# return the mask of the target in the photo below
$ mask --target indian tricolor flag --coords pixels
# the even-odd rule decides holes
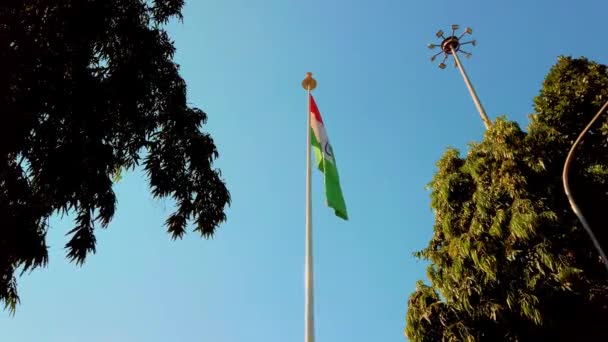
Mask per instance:
[[[334,153],[328,138],[326,130],[320,113],[312,95],[309,95],[309,100],[311,120],[311,142],[316,158],[318,168],[324,173],[325,191],[328,206],[334,209],[336,215],[344,220],[348,220],[346,206],[340,185],[336,162]]]

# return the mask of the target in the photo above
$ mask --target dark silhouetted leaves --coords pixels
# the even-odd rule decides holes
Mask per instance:
[[[165,223],[173,239],[182,237],[189,222],[203,237],[210,237],[225,218],[224,209],[231,200],[219,172],[212,164],[218,153],[210,136],[200,130],[207,118],[204,112],[186,105],[186,85],[172,59],[176,49],[162,26],[172,18],[181,19],[182,0],[90,0],[86,1],[6,0],[0,4],[0,201],[0,300],[13,312],[18,301],[15,271],[19,268],[26,271],[45,265],[48,257],[45,241],[49,217],[56,213],[76,213],[76,221],[65,247],[69,259],[81,265],[96,248],[95,227],[107,227],[116,210],[116,198],[111,186],[123,173],[143,163],[153,196],[158,198],[169,197],[176,202],[176,210]]]

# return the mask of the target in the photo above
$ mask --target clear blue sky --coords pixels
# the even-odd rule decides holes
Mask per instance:
[[[425,185],[432,179],[436,161],[448,145],[464,148],[468,142],[481,138],[483,126],[456,69],[440,70],[428,60],[432,53],[425,46],[434,40],[434,32],[453,23],[472,27],[479,44],[464,63],[491,118],[505,114],[525,127],[532,103],[545,74],[560,54],[589,57],[605,64],[605,16],[608,6],[604,0],[466,1],[380,1],[190,0],[185,7],[183,24],[171,23],[169,30],[177,46],[176,58],[189,87],[189,101],[207,112],[210,120],[204,129],[213,135],[221,155],[216,164],[221,169],[234,199],[227,220],[211,241],[190,233],[181,241],[172,242],[162,226],[173,204],[151,199],[141,171],[130,173],[116,187],[120,207],[108,230],[98,232],[98,250],[81,269],[65,261],[63,247],[71,221],[56,219],[49,237],[51,266],[20,278],[22,301],[14,318],[0,317],[3,341],[61,342],[100,341],[167,341],[272,342],[303,341],[303,284],[306,99],[300,83],[307,71],[312,71],[319,83],[315,96],[333,142],[351,220],[343,223],[324,204],[319,173],[314,172],[314,208],[317,341],[402,342],[406,301],[417,279],[425,278],[425,265],[412,257],[412,252],[424,247],[432,233],[433,218]]]

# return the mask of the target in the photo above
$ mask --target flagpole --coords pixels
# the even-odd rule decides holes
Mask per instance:
[[[316,80],[312,77],[312,73],[308,72],[305,79],[302,82],[302,86],[307,92],[308,107],[307,112],[307,125],[306,129],[307,133],[306,164],[306,208],[305,231],[305,329],[304,342],[315,342],[314,320],[313,273],[312,227],[312,210],[311,187],[311,119],[310,96],[312,90],[316,88]]]

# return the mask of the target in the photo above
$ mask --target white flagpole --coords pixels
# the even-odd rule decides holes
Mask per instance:
[[[305,232],[305,331],[304,342],[315,342],[314,315],[313,278],[313,261],[312,238],[312,211],[311,188],[311,119],[310,96],[311,92],[316,86],[316,81],[312,77],[312,73],[308,72],[305,79],[302,81],[302,85],[307,91],[308,108],[307,115],[307,146],[306,151],[307,155],[306,164],[306,209]]]

